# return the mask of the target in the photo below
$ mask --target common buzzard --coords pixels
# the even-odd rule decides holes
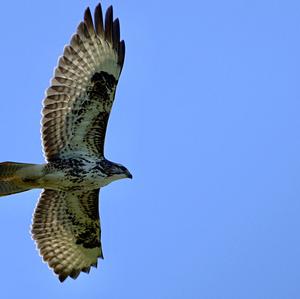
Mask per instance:
[[[120,27],[118,19],[113,20],[113,10],[111,6],[107,9],[103,23],[101,4],[95,8],[94,23],[88,7],[84,14],[84,21],[79,24],[77,31],[72,37],[69,45],[65,46],[63,54],[60,58],[44,100],[42,114],[42,136],[44,152],[47,163],[41,165],[9,162],[0,163],[0,197],[37,188],[43,189],[33,216],[32,235],[43,258],[58,276],[61,283],[69,276],[74,279],[78,277],[81,271],[89,273],[91,265],[96,267],[98,258],[103,258],[101,243],[101,235],[98,206],[99,198],[99,189],[113,181],[124,178],[132,178],[131,174],[124,166],[107,160],[104,156],[104,143],[107,125],[114,98],[119,77],[123,66],[125,53],[125,42],[120,40]]]

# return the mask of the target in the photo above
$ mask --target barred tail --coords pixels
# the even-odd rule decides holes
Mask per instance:
[[[0,196],[4,196],[21,192],[26,191],[32,189],[22,181],[20,176],[18,172],[23,169],[30,166],[33,166],[34,164],[17,163],[13,162],[2,162],[4,163],[0,163]]]

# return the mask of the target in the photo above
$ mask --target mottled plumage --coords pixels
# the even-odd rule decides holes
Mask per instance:
[[[113,22],[113,16],[112,7],[109,7],[106,13],[104,30],[102,24],[102,11],[99,3],[95,11],[95,18],[97,26],[95,31],[89,8],[85,12],[84,21],[79,24],[77,31],[72,37],[69,45],[65,46],[64,55],[60,58],[44,102],[42,125],[42,135],[45,155],[48,161],[71,156],[76,152],[82,155],[92,155],[98,157],[103,156],[103,150],[106,128],[113,101],[118,80],[123,66],[125,51],[124,41],[119,41],[120,36],[119,21]]]
[[[125,42],[120,40],[120,27],[118,19],[113,19],[113,7],[108,8],[103,22],[102,10],[100,4],[96,7],[93,21],[89,7],[84,14],[84,21],[79,24],[77,31],[72,37],[69,45],[65,46],[63,54],[59,59],[51,84],[47,90],[43,105],[42,129],[41,129],[44,152],[47,163],[43,165],[8,162],[0,163],[0,196],[26,191],[35,188],[43,189],[33,217],[32,235],[43,258],[59,277],[62,282],[69,276],[75,279],[81,271],[89,273],[91,266],[97,266],[98,257],[103,258],[99,217],[99,189],[115,180],[125,178],[133,178],[128,170],[122,165],[108,161],[104,156],[104,144],[107,125],[113,102],[119,77],[123,66],[125,54]]]
[[[100,231],[98,207],[98,202],[99,188],[91,191],[82,191],[68,192],[52,190],[44,190],[36,208],[33,221],[32,230],[33,237],[36,241],[41,254],[46,262],[53,268],[55,273],[59,275],[59,278],[62,282],[68,275],[75,279],[79,275],[80,271],[89,272],[91,266],[97,266],[97,261],[98,257],[103,258],[100,237]]]

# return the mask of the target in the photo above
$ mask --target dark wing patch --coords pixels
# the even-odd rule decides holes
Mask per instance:
[[[84,12],[84,21],[80,23],[68,46],[65,47],[63,55],[60,59],[44,101],[42,124],[42,137],[45,156],[50,161],[60,158],[66,158],[71,157],[75,154],[80,155],[87,155],[99,157],[103,156],[103,152],[105,133],[109,116],[114,99],[117,83],[123,66],[125,54],[125,46],[124,41],[120,41],[120,31],[118,18],[114,22],[112,6],[107,9],[104,28],[101,5],[99,4],[95,10],[95,26],[89,8]]]
[[[58,276],[60,281],[64,281],[69,276],[74,279],[77,278],[81,271],[85,272],[89,272],[91,266],[97,267],[97,258],[103,258],[101,243],[101,233],[99,219],[99,189],[85,192],[65,192],[45,189],[42,193],[33,217],[32,231],[32,235],[43,258]]]

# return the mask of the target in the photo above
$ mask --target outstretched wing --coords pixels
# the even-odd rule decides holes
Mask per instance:
[[[103,21],[101,5],[96,6],[94,18],[94,25],[89,8],[85,11],[84,22],[80,23],[68,46],[65,47],[63,55],[59,60],[51,84],[46,93],[44,101],[42,124],[42,137],[45,156],[49,162],[58,158],[72,157],[74,154],[81,155],[103,156],[103,149],[107,123],[113,102],[118,81],[124,61],[125,51],[125,42],[120,40],[120,28],[118,19],[113,21],[113,11],[111,6],[107,9],[104,26]]]
[[[89,273],[91,266],[97,267],[97,258],[103,258],[101,243],[101,230],[100,230],[98,206],[99,198],[99,189],[91,191],[81,192],[65,192],[45,189],[42,193],[34,213],[32,228],[32,236],[36,243],[44,260],[54,271],[58,275],[61,282],[69,276],[76,280],[81,271]]]

